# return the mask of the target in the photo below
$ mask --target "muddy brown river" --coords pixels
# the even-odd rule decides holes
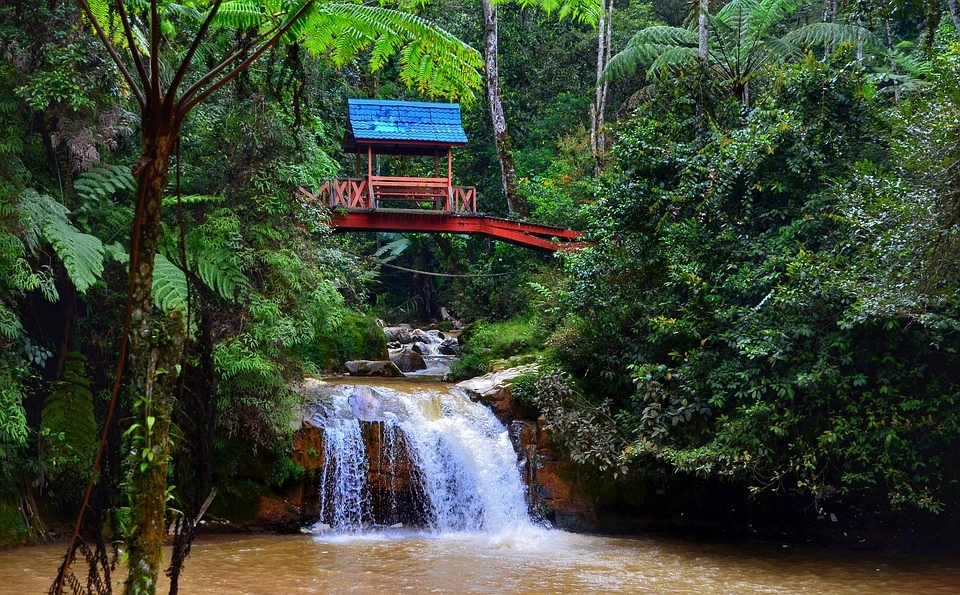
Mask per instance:
[[[356,379],[332,378],[327,410],[318,412],[320,427],[325,427],[327,461],[343,461],[323,473],[325,520],[319,534],[201,537],[194,547],[181,579],[182,594],[368,594],[373,595],[438,593],[523,594],[687,593],[694,594],[784,593],[850,594],[960,594],[960,565],[954,557],[920,557],[798,548],[777,543],[723,543],[659,536],[611,537],[574,534],[542,528],[528,518],[514,452],[504,429],[487,409],[427,379],[365,382],[377,392],[351,389]],[[379,420],[420,468],[423,516],[432,528],[429,533],[403,529],[375,530],[395,522],[363,515],[365,466],[371,456],[392,461],[392,453],[365,453],[357,417]],[[58,545],[0,551],[0,594],[43,594],[49,588],[66,546]],[[162,578],[158,593],[167,593],[167,582]]]
[[[512,534],[464,534],[428,535],[404,532],[323,538],[311,536],[241,536],[200,538],[187,564],[180,588],[183,594],[252,594],[343,593],[360,594],[447,593],[522,594],[665,593],[820,593],[829,594],[960,593],[960,571],[956,559],[797,549],[776,544],[720,544],[659,537],[613,538],[528,529]],[[46,593],[64,549],[60,545],[25,548],[0,552],[0,594]],[[164,580],[158,593],[166,592]]]

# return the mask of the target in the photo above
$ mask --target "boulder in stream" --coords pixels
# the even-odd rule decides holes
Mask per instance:
[[[426,369],[427,366],[423,357],[415,348],[411,349],[405,348],[395,353],[391,354],[391,360],[401,372],[413,372]]]
[[[345,362],[344,366],[349,373],[354,376],[403,377],[403,372],[391,361],[353,360]]]
[[[398,326],[396,327],[387,327],[383,328],[388,343],[396,343],[403,344],[411,342],[411,332],[409,326]]]
[[[456,355],[459,351],[459,344],[457,338],[447,338],[441,342],[438,348],[438,353],[442,355]]]

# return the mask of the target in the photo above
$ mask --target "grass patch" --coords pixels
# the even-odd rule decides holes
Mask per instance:
[[[537,353],[543,350],[548,333],[541,327],[534,316],[524,316],[500,322],[475,322],[464,329],[459,336],[461,348],[461,356],[452,366],[448,377],[453,380],[460,380],[486,373],[488,364],[493,361],[523,354]]]

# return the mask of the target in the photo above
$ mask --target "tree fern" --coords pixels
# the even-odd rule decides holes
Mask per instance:
[[[827,23],[815,23],[798,28],[782,36],[775,35],[787,18],[803,5],[802,0],[732,0],[708,18],[712,34],[709,40],[708,67],[712,76],[718,83],[735,91],[743,102],[748,102],[747,84],[769,64],[803,54],[803,46],[820,45],[836,45],[846,42],[868,39],[868,32],[860,27]],[[648,27],[636,33],[630,40],[625,49],[614,56],[605,69],[600,81],[631,76],[642,66],[652,75],[661,75],[690,67],[698,61],[698,37],[695,22],[687,28],[660,26]]]

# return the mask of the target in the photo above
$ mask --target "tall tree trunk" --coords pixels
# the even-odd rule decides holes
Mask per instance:
[[[829,23],[831,24],[836,23],[838,7],[837,0],[826,0],[823,19],[825,23]],[[824,48],[825,57],[833,54],[834,48],[832,44],[826,44]]]
[[[590,132],[591,150],[594,156],[595,160],[599,161],[599,154],[598,139],[600,111],[602,109],[601,102],[603,84],[600,80],[605,66],[604,61],[605,56],[606,28],[606,18],[602,13],[598,22],[598,43],[597,66],[596,72],[597,80],[594,103],[591,107],[591,127]]]
[[[610,84],[608,80],[600,81],[603,72],[611,57],[612,41],[612,34],[613,0],[605,0],[609,3],[604,13],[601,14],[598,26],[597,86],[595,93],[595,101],[591,108],[591,148],[595,161],[595,174],[600,171],[605,151],[605,136],[604,132],[605,120],[605,108]]]
[[[924,53],[929,57],[931,55],[940,21],[943,15],[941,5],[939,0],[928,0],[924,4],[924,13],[926,18],[925,31],[923,46]],[[953,15],[953,10],[950,14]]]
[[[481,0],[484,22],[484,45],[487,91],[494,134],[495,147],[501,170],[502,183],[508,210],[527,217],[529,211],[528,206],[517,190],[515,163],[512,153],[511,141],[507,128],[501,96],[498,68],[498,25],[496,8],[492,5],[490,0]]]
[[[896,61],[893,58],[894,41],[891,21],[888,17],[885,21],[886,37],[887,49],[891,52],[890,64],[891,74],[897,74],[898,69]],[[894,95],[895,103],[900,103],[900,95],[899,84],[895,78],[893,82],[894,88]]]
[[[179,125],[172,116],[165,116],[148,104],[143,117],[143,152],[133,169],[138,181],[138,205],[131,241],[139,245],[131,253],[132,296],[130,320],[130,338],[129,366],[136,428],[131,433],[129,481],[128,495],[131,513],[130,526],[137,529],[128,536],[128,575],[124,591],[129,594],[154,593],[161,564],[162,549],[166,536],[167,473],[170,448],[170,423],[175,400],[174,396],[185,332],[180,314],[176,312],[161,325],[154,325],[152,313],[153,306],[152,283],[160,230],[162,201],[167,186],[169,161],[179,135]]]
[[[698,57],[702,62],[706,63],[709,56],[709,23],[708,19],[709,11],[709,0],[699,0],[698,17]]]
[[[960,34],[960,12],[958,12],[957,4],[956,0],[947,0],[948,7],[956,30]]]

